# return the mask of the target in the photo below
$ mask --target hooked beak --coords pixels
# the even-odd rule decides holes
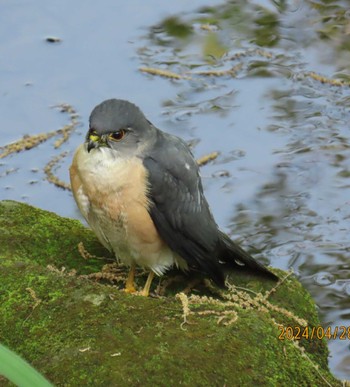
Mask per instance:
[[[88,135],[87,140],[87,150],[89,153],[92,149],[97,148],[101,146],[105,146],[106,145],[105,141],[104,136],[101,137],[96,134],[96,133],[92,133]]]
[[[99,145],[100,144],[96,141],[88,140],[87,147],[87,151],[90,152],[91,150],[92,149],[97,148]]]

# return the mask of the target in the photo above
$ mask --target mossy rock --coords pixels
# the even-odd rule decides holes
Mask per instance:
[[[328,349],[324,339],[280,340],[281,327],[301,325],[303,318],[310,327],[320,326],[313,300],[291,274],[270,293],[276,283],[241,274],[233,274],[231,280],[237,285],[251,290],[246,291],[233,287],[225,293],[213,287],[190,297],[180,292],[176,297],[169,286],[162,297],[146,298],[127,294],[106,281],[112,278],[103,275],[102,268],[107,262],[96,258],[85,259],[78,249],[80,241],[89,253],[98,256],[111,257],[98,242],[92,232],[75,220],[67,219],[22,203],[3,201],[0,206],[0,341],[19,354],[57,386],[249,386],[253,385],[270,386],[284,385],[311,386],[342,385],[329,372],[327,364]],[[144,283],[147,273],[138,275],[138,285]],[[126,276],[123,270],[111,279]],[[286,277],[286,272],[274,271],[282,278]],[[97,282],[98,278],[105,279],[105,283]],[[7,385],[3,378],[0,383]],[[186,278],[181,286],[186,286]]]

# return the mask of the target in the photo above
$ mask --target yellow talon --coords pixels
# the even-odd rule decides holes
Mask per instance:
[[[130,269],[127,280],[126,282],[124,291],[128,293],[135,293],[136,291],[134,284],[135,271],[136,265],[134,264],[132,264],[130,268]]]
[[[140,295],[143,296],[148,297],[152,281],[153,281],[154,276],[154,272],[152,271],[151,271],[148,276],[147,280],[143,289],[141,293],[140,291]]]
[[[124,291],[127,293],[133,294],[137,294],[143,296],[148,297],[149,295],[150,288],[154,277],[154,273],[152,270],[149,274],[144,287],[142,291],[141,292],[137,292],[134,285],[134,281],[136,265],[132,264],[127,278]]]

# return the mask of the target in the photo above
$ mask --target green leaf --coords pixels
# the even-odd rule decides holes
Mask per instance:
[[[4,346],[0,344],[0,375],[2,375],[18,386],[29,387],[52,387],[52,384],[49,382],[39,373],[24,360],[19,356]]]

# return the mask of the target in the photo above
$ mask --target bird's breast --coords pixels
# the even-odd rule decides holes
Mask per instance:
[[[75,154],[70,171],[72,190],[76,201],[81,212],[102,243],[109,249],[114,251],[119,258],[129,263],[130,257],[143,266],[152,266],[152,262],[146,260],[157,261],[159,257],[167,248],[159,235],[149,214],[148,183],[147,171],[141,160],[135,157],[126,159],[118,157],[109,148],[94,149],[87,153],[85,146],[80,146]]]

